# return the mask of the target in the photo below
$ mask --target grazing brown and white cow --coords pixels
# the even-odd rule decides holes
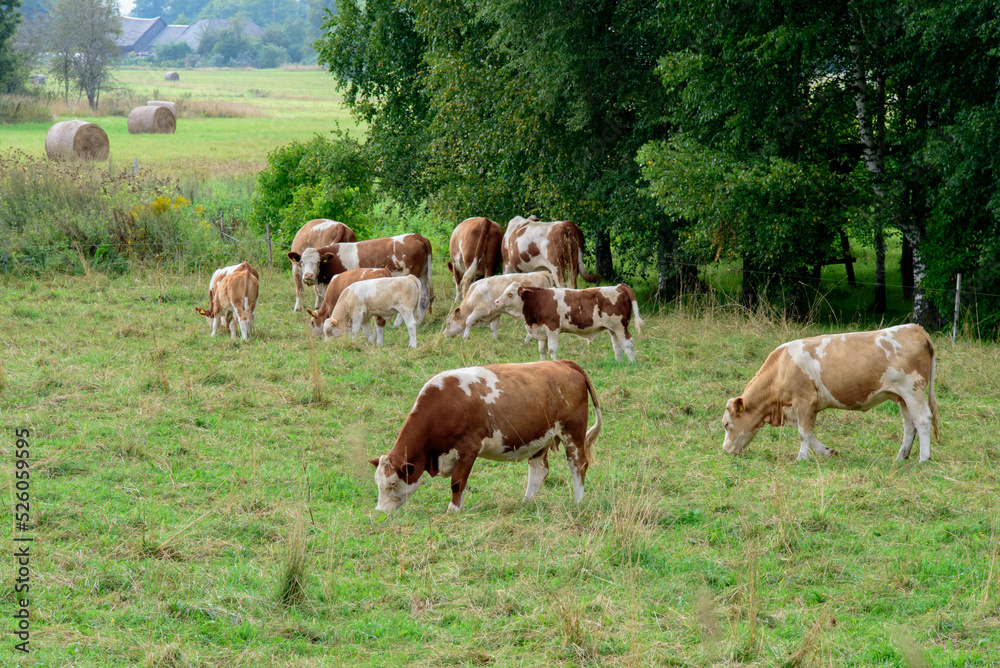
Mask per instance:
[[[354,283],[365,280],[390,277],[391,273],[386,269],[361,268],[351,270],[338,274],[332,279],[327,287],[323,302],[317,310],[306,308],[306,311],[310,317],[310,323],[313,329],[313,334],[317,336],[321,334],[324,321],[328,319],[333,312],[341,294],[346,287]],[[384,326],[383,320],[379,325]]]
[[[600,276],[590,274],[586,269],[583,259],[584,237],[579,227],[570,221],[540,222],[534,215],[528,219],[518,216],[510,220],[503,238],[502,256],[505,273],[528,272],[543,269],[554,273],[556,287],[577,287],[577,273],[589,282],[596,283]]]
[[[527,327],[532,336],[539,340],[539,357],[544,360],[546,344],[552,360],[556,360],[559,332],[578,334],[591,341],[602,331],[607,331],[611,338],[616,360],[621,361],[623,351],[630,361],[635,362],[635,344],[627,327],[634,318],[637,333],[641,332],[643,322],[639,314],[636,298],[631,288],[625,284],[577,290],[562,288],[541,288],[525,287],[514,281],[495,301],[496,306],[507,309],[520,308]]]
[[[937,406],[933,388],[935,361],[933,345],[927,333],[918,325],[909,324],[876,331],[815,336],[785,343],[772,352],[740,396],[728,400],[723,419],[725,435],[723,448],[727,453],[740,454],[762,425],[797,425],[801,442],[798,459],[807,459],[810,447],[824,457],[835,453],[813,436],[816,414],[827,407],[864,411],[886,401],[894,401],[900,406],[904,429],[897,460],[908,459],[915,435],[919,435],[921,462],[930,459],[930,430],[938,438]]]
[[[332,277],[345,271],[358,268],[384,268],[389,270],[393,276],[413,275],[419,279],[421,286],[421,297],[417,321],[422,322],[430,309],[433,298],[432,289],[432,249],[429,240],[419,234],[407,234],[352,243],[339,243],[318,249],[320,260],[318,267],[317,280],[328,284]]]
[[[422,388],[390,452],[368,461],[374,466],[378,495],[377,510],[386,512],[400,508],[420,485],[422,474],[450,476],[452,497],[448,512],[460,512],[469,475],[477,456],[496,461],[529,461],[529,474],[524,499],[535,498],[548,474],[548,451],[562,443],[566,452],[576,503],[582,500],[587,469],[594,463],[593,449],[602,425],[601,410],[591,381],[580,366],[570,361],[500,364],[449,370],[432,377]],[[588,394],[594,405],[597,422],[588,430]]]
[[[325,339],[342,336],[349,328],[353,339],[361,329],[370,342],[380,346],[384,344],[384,320],[378,319],[373,333],[369,323],[371,316],[385,318],[396,314],[405,324],[409,334],[409,347],[417,348],[416,330],[419,320],[417,316],[422,293],[419,279],[411,275],[371,279],[353,283],[344,289],[330,317],[324,322],[323,329]]]
[[[254,321],[254,315],[258,297],[258,272],[247,261],[238,265],[234,265],[217,270],[213,274],[209,288],[209,309],[195,307],[196,312],[205,317],[211,327],[211,336],[215,336],[220,325],[228,327],[231,333],[231,338],[236,338],[237,322],[243,339],[247,340]]]
[[[327,281],[320,284],[317,280],[316,266],[319,260],[317,249],[336,243],[357,241],[356,235],[346,224],[326,219],[316,219],[306,222],[295,235],[290,250],[287,255],[292,262],[292,274],[296,297],[293,311],[297,312],[302,309],[303,284],[313,286],[316,294],[316,302],[313,308],[318,308],[323,297]]]
[[[497,267],[501,261],[501,247],[504,233],[499,224],[485,217],[473,217],[463,221],[456,227],[451,236],[449,246],[449,259],[447,266],[453,277],[456,289],[455,301],[465,297],[472,282],[479,278],[493,276]]]
[[[523,274],[505,274],[484,278],[474,282],[459,307],[455,308],[446,321],[444,331],[446,338],[461,335],[468,340],[472,326],[478,324],[490,326],[493,338],[497,338],[500,316],[505,313],[523,321],[523,315],[519,307],[505,311],[496,305],[496,300],[513,281],[527,287],[553,287],[553,276],[548,270]]]

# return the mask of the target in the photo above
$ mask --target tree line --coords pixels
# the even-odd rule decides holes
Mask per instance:
[[[765,284],[794,310],[821,266],[843,256],[843,234],[874,249],[877,265],[875,311],[885,312],[885,242],[894,235],[903,241],[903,283],[912,286],[913,319],[934,327],[951,308],[955,273],[979,298],[980,317],[996,331],[1000,314],[1000,194],[997,165],[1000,143],[1000,99],[997,7],[974,0],[835,0],[827,3],[658,0],[536,0],[340,0],[317,46],[319,61],[344,83],[346,101],[370,129],[365,148],[377,170],[381,189],[402,202],[425,202],[451,219],[483,214],[500,220],[527,213],[579,221],[595,247],[598,271],[605,277],[656,270],[664,298],[708,263],[723,262],[743,267],[743,300],[752,305]]]

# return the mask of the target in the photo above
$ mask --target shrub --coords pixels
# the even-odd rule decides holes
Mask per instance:
[[[175,182],[159,178],[144,170],[133,173],[128,168],[115,172],[105,165],[74,161],[49,161],[16,151],[0,154],[0,238],[4,239],[8,269],[17,273],[40,273],[44,271],[76,272],[83,269],[82,262],[110,273],[122,273],[134,262],[165,260],[178,266],[228,257],[227,241],[212,221],[224,221],[230,236],[239,232],[239,225],[228,208],[193,203],[181,194]]]
[[[188,43],[183,41],[159,44],[154,47],[155,59],[161,63],[165,61],[181,61],[194,52]]]
[[[268,166],[258,174],[257,188],[252,206],[251,221],[259,233],[263,233],[265,226],[270,223],[273,237],[283,243],[289,244],[302,223],[314,218],[332,218],[348,224],[361,236],[368,223],[370,210],[374,202],[372,190],[373,172],[369,159],[357,142],[344,136],[330,139],[317,135],[307,143],[294,142],[271,152],[268,156]]]
[[[275,44],[264,43],[260,45],[256,51],[255,58],[256,67],[263,69],[270,69],[277,68],[289,61],[289,56],[286,49]]]

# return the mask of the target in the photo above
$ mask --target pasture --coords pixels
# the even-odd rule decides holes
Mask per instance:
[[[164,82],[162,70],[117,69],[114,73],[115,80],[128,89],[106,93],[101,104],[109,109],[93,116],[85,102],[67,108],[60,98],[49,103],[56,120],[76,118],[97,123],[108,133],[111,149],[111,164],[121,167],[133,164],[133,160],[166,176],[215,178],[223,175],[236,176],[255,173],[265,166],[267,152],[296,140],[307,141],[316,133],[325,134],[339,127],[357,137],[363,133],[342,103],[333,78],[324,70],[183,70],[180,81]],[[153,98],[179,102],[177,130],[174,135],[150,134],[127,134],[127,117],[131,108]],[[0,151],[14,148],[35,156],[44,156],[44,138],[51,123],[27,123],[3,126],[0,136]],[[50,93],[59,96],[59,88],[52,82],[45,84]]]
[[[405,349],[405,329],[387,329],[384,349],[342,339],[327,343],[309,338],[303,314],[293,314],[290,271],[263,269],[255,331],[248,342],[212,337],[193,307],[205,305],[211,268],[184,275],[142,265],[115,279],[96,273],[5,280],[0,304],[2,461],[12,511],[14,428],[31,428],[32,536],[32,659],[37,666],[776,666],[979,666],[1000,664],[1000,575],[998,509],[1000,355],[996,346],[935,336],[942,443],[933,443],[931,463],[893,462],[903,430],[897,407],[887,403],[866,414],[824,411],[816,435],[840,453],[829,460],[798,462],[795,430],[765,428],[740,458],[724,456],[720,421],[726,399],[739,393],[774,345],[829,329],[786,322],[774,313],[741,313],[706,300],[663,308],[641,304],[646,326],[637,340],[638,364],[614,363],[609,339],[560,338],[560,355],[581,363],[596,387],[605,418],[582,504],[575,505],[563,453],[550,458],[551,474],[536,501],[521,502],[528,465],[476,462],[461,515],[446,515],[448,480],[428,478],[403,510],[388,516],[374,512],[376,489],[367,459],[388,451],[422,383],[441,370],[475,364],[537,360],[536,345],[521,345],[523,330],[505,318],[498,342],[478,328],[467,342],[438,335],[454,291],[436,244],[436,301],[414,351]],[[290,568],[303,575],[304,598],[287,606],[278,602]],[[11,635],[5,634],[0,663],[18,663]],[[14,607],[13,581],[3,577],[5,611]],[[11,521],[0,532],[10,555]]]

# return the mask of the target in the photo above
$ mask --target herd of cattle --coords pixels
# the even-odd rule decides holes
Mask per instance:
[[[636,361],[630,323],[639,333],[643,324],[634,292],[625,284],[577,290],[577,276],[597,283],[583,263],[583,232],[570,221],[546,222],[518,216],[510,221],[505,232],[489,218],[470,218],[457,225],[450,239],[448,266],[460,304],[446,318],[443,334],[468,338],[473,325],[489,326],[495,339],[502,313],[524,321],[527,342],[538,339],[540,363],[487,365],[446,371],[431,378],[421,390],[390,452],[369,461],[375,468],[379,511],[400,508],[419,486],[423,474],[451,476],[451,512],[460,511],[469,474],[476,458],[530,462],[525,499],[535,497],[548,473],[548,450],[564,445],[576,501],[583,499],[585,475],[603,422],[597,396],[587,373],[573,361],[556,361],[559,333],[570,332],[591,340],[605,330],[610,335],[616,360]],[[788,342],[774,350],[740,396],[728,400],[723,418],[725,452],[740,454],[764,424],[797,426],[801,441],[799,457],[834,454],[813,435],[816,413],[827,408],[865,410],[889,400],[899,404],[905,428],[897,459],[906,459],[918,437],[921,462],[930,459],[930,435],[938,436],[937,407],[933,388],[935,360],[931,339],[918,325],[902,325],[878,331],[819,336]],[[330,338],[362,331],[369,341],[382,346],[386,317],[406,325],[410,347],[416,348],[417,329],[430,311],[433,298],[430,241],[416,233],[359,242],[351,228],[335,220],[312,219],[297,232],[289,252],[296,298],[293,311],[303,310],[303,284],[315,288],[315,307],[306,309],[314,334]],[[247,340],[253,324],[260,276],[245,262],[215,271],[209,286],[209,309],[195,309],[209,321],[213,337],[222,325]],[[588,397],[595,407],[596,423],[588,429]]]

